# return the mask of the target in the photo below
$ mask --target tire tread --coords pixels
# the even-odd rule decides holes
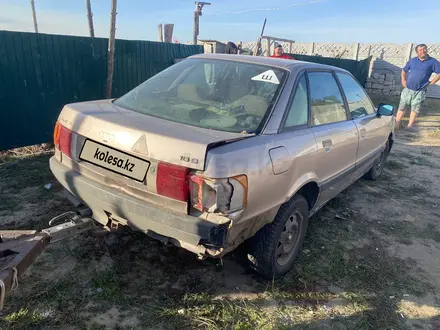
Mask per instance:
[[[280,222],[286,222],[285,216],[293,206],[293,204],[300,203],[304,203],[308,206],[306,199],[301,195],[295,195],[287,202],[283,204],[272,222],[266,225],[256,233],[254,237],[251,238],[250,243],[250,251],[253,252],[248,254],[251,268],[267,278],[273,278],[277,276],[274,273],[274,265],[270,259],[275,245],[271,244],[276,238],[278,226],[285,224]]]

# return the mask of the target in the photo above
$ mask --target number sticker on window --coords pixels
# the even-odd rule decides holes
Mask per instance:
[[[276,84],[280,84],[280,83],[274,71],[272,70],[268,70],[252,78],[251,79],[251,80],[258,81],[266,82]]]

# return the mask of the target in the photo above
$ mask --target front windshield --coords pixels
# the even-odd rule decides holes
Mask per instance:
[[[229,61],[201,59],[186,59],[170,67],[146,81],[120,98],[113,102],[117,105],[141,113],[181,123],[204,128],[232,132],[256,133],[262,124],[282,85],[286,71],[281,69],[266,66]]]

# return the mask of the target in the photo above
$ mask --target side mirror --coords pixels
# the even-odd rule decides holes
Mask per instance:
[[[377,114],[380,116],[392,116],[394,112],[394,107],[393,105],[381,103],[380,105],[379,103]]]

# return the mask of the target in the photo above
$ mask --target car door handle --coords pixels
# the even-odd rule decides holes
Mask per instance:
[[[332,144],[332,140],[330,139],[326,140],[325,139],[322,143],[322,144],[325,149],[325,151],[329,151],[331,148]]]

